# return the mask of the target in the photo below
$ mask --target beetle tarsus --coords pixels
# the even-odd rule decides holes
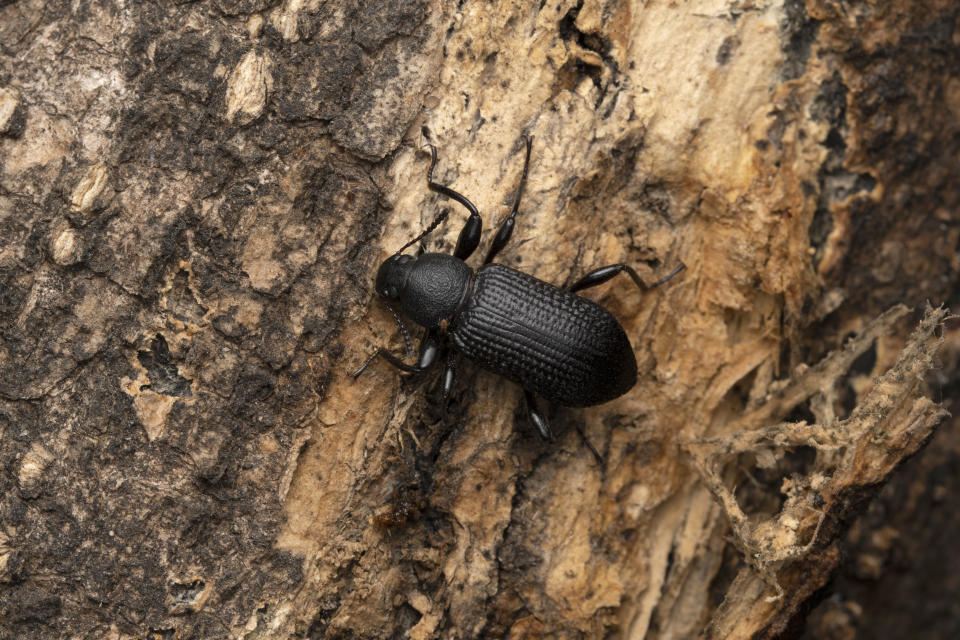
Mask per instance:
[[[678,266],[674,268],[671,272],[659,280],[648,286],[647,289],[656,287],[665,283],[671,279],[686,268],[685,264],[681,262]]]
[[[584,443],[593,455],[601,468],[605,467],[605,460],[586,435],[580,424],[576,424],[576,429]]]

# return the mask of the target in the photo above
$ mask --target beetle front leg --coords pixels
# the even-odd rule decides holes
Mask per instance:
[[[601,284],[621,273],[626,272],[637,286],[644,291],[654,288],[668,281],[685,268],[683,262],[666,276],[650,285],[643,282],[637,273],[631,266],[621,263],[598,268],[588,273],[566,288],[569,292],[574,292]]]
[[[417,371],[424,371],[432,367],[436,361],[440,350],[440,339],[436,329],[429,330],[420,343],[417,367]]]
[[[411,365],[406,363],[383,348],[376,349],[358,369],[350,375],[355,379],[360,376],[377,357],[381,357],[396,368],[408,373],[419,373],[427,370],[436,362],[440,347],[439,338],[435,330],[430,330],[420,343],[417,364]]]
[[[489,264],[494,258],[505,246],[510,241],[515,224],[515,220],[524,190],[527,178],[531,152],[532,140],[532,136],[525,135],[526,151],[525,159],[522,173],[512,209],[510,214],[501,225],[496,234],[483,264]]]
[[[459,235],[453,256],[465,261],[475,250],[480,242],[482,230],[482,219],[476,207],[468,198],[448,187],[433,181],[433,170],[437,161],[437,152],[435,146],[429,145],[431,156],[431,161],[427,173],[427,184],[429,189],[455,200],[467,209],[470,215]]]

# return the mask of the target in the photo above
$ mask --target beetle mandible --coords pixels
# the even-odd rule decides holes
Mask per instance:
[[[604,403],[627,393],[636,383],[637,367],[633,349],[619,322],[599,304],[578,296],[576,292],[605,282],[621,273],[627,273],[639,289],[646,291],[667,281],[684,269],[683,263],[652,285],[646,285],[631,266],[620,263],[597,268],[567,287],[557,287],[525,273],[491,262],[511,238],[528,173],[533,138],[527,135],[524,166],[511,212],[498,229],[482,266],[474,272],[465,262],[479,245],[483,222],[475,205],[463,195],[432,180],[437,158],[436,148],[430,144],[431,160],[427,173],[427,188],[454,200],[467,209],[469,216],[459,235],[453,254],[425,253],[415,257],[402,252],[434,230],[449,215],[446,209],[419,235],[382,263],[376,277],[376,291],[399,325],[410,358],[413,354],[407,331],[390,302],[396,303],[412,321],[426,329],[415,364],[410,364],[380,347],[351,375],[356,378],[379,356],[400,370],[411,373],[427,371],[446,353],[446,366],[443,383],[443,399],[445,407],[454,383],[457,353],[523,387],[530,419],[544,439],[554,439],[547,420],[534,401],[534,394],[562,406],[581,407]]]

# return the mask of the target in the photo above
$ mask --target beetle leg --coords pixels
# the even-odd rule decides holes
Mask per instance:
[[[527,178],[531,152],[532,140],[532,135],[525,136],[526,148],[525,160],[519,184],[510,215],[504,221],[501,225],[496,234],[483,264],[489,264],[510,240],[515,224],[515,220],[524,190]]]
[[[433,170],[437,161],[437,152],[435,146],[429,145],[431,156],[431,161],[427,173],[427,184],[429,189],[446,196],[456,201],[466,208],[470,214],[468,219],[460,233],[453,256],[465,261],[474,251],[479,244],[482,230],[482,219],[475,205],[466,197],[450,188],[433,181]]]
[[[626,272],[640,289],[645,291],[656,287],[668,281],[686,267],[682,263],[666,276],[650,285],[645,284],[631,266],[621,263],[598,268],[588,273],[566,288],[569,292],[574,292],[604,283],[622,272]]]
[[[422,371],[429,369],[436,362],[440,349],[440,341],[436,329],[431,329],[426,334],[420,343],[417,370]]]
[[[436,361],[440,349],[439,340],[435,330],[430,330],[420,343],[418,362],[414,365],[410,365],[383,348],[376,349],[358,369],[350,375],[354,378],[359,377],[378,356],[384,359],[396,368],[408,373],[420,373],[430,368]]]
[[[604,467],[605,461],[601,455],[587,437],[580,424],[576,424],[576,429],[587,447],[591,452],[601,467]]]
[[[460,233],[458,239],[453,255],[458,258],[465,261],[475,250],[479,244],[482,230],[482,218],[477,214],[471,214]]]
[[[555,440],[554,436],[550,428],[547,418],[538,410],[532,393],[525,389],[524,392],[529,416],[531,421],[536,428],[543,439],[551,442]]]
[[[375,358],[380,357],[386,360],[395,367],[403,371],[410,373],[416,373],[418,370],[415,366],[406,364],[402,359],[398,358],[383,348],[376,349],[358,369],[351,374],[352,378],[357,378],[365,371]]]
[[[456,355],[451,349],[447,356],[447,364],[444,374],[442,390],[442,413],[445,419],[447,414],[447,410],[450,396],[454,385],[456,370]]]
[[[536,406],[534,398],[532,393],[525,389],[524,393],[530,419],[543,439],[549,442],[555,441],[555,438],[546,418],[539,410]],[[593,455],[602,468],[605,463],[604,459],[587,437],[581,426],[578,423],[576,430],[587,447]]]
[[[444,409],[446,406],[452,391],[455,379],[456,369],[456,361],[454,352],[450,351],[448,355],[447,366],[444,375],[443,386],[442,390],[443,394]]]

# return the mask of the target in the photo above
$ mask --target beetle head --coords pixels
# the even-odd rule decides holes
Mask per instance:
[[[378,271],[375,284],[377,295],[386,300],[398,300],[403,290],[415,259],[411,256],[400,254],[395,254],[383,262]]]

